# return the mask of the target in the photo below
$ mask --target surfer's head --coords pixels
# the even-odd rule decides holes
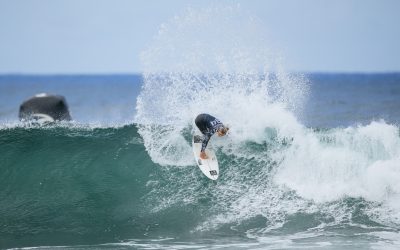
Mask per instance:
[[[225,136],[227,133],[229,129],[229,127],[227,126],[223,125],[219,127],[217,131],[218,136]]]

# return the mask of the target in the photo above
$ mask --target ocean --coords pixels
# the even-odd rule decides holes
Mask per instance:
[[[230,74],[228,82],[222,75],[202,76],[197,81],[208,83],[205,87],[185,82],[194,94],[178,86],[181,82],[176,76],[126,75],[0,75],[0,248],[83,249],[394,249],[400,248],[400,138],[399,134],[400,106],[400,74],[330,74],[315,73],[298,76],[305,91],[301,106],[280,97],[288,95],[276,89],[277,76],[247,76],[246,81],[253,80],[255,84],[243,84]],[[190,137],[194,117],[201,112],[209,112],[231,126],[230,134],[225,138],[213,138],[211,142],[217,150],[221,173],[217,181],[208,180],[196,166],[191,150]],[[42,92],[65,95],[74,121],[43,126],[21,123],[18,119],[18,107],[25,99]],[[158,91],[160,82],[170,82]],[[273,88],[263,88],[273,82]],[[230,83],[221,86],[222,80]]]

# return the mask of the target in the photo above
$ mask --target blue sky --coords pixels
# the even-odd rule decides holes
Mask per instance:
[[[400,71],[400,0],[336,0],[332,1],[314,0],[245,0],[241,1],[179,0],[146,0],[141,1],[129,0],[0,0],[0,73],[36,73],[40,74],[71,73],[134,73],[141,72],[142,68],[139,57],[141,51],[147,48],[157,33],[161,24],[180,14],[189,7],[196,8],[210,7],[216,4],[240,4],[241,8],[259,19],[265,32],[273,43],[274,49],[284,54],[287,70],[292,71],[355,72],[387,72]]]

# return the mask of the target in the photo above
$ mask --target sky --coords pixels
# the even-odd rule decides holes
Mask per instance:
[[[139,54],[147,48],[158,32],[161,25],[188,8],[207,8],[217,4],[239,4],[241,8],[255,17],[262,23],[263,30],[273,42],[275,49],[284,55],[287,70],[299,72],[400,72],[400,1],[394,0],[254,0],[221,1],[199,0],[25,0],[0,0],[0,74],[77,74],[140,73],[143,69]]]

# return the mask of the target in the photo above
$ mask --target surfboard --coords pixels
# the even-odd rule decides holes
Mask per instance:
[[[192,143],[193,151],[197,165],[205,176],[212,180],[217,180],[218,178],[219,172],[219,168],[218,161],[216,155],[209,142],[207,147],[205,151],[208,157],[208,159],[202,159],[200,158],[200,154],[202,143],[202,135],[199,133],[194,133],[192,139]]]

